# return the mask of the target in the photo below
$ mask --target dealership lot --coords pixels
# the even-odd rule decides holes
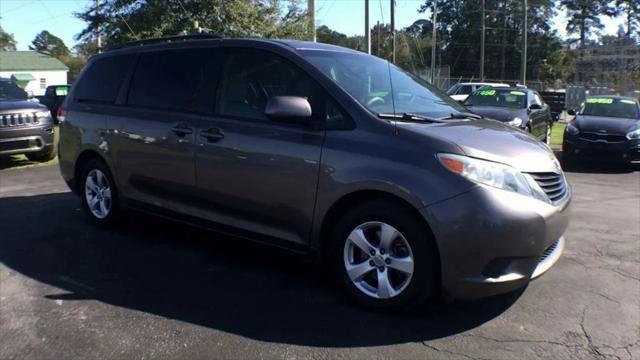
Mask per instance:
[[[121,231],[107,231],[89,225],[81,212],[79,199],[69,193],[55,165],[0,170],[0,358],[123,358],[163,357],[186,358],[197,354],[204,358],[380,358],[503,359],[544,357],[558,359],[612,358],[640,359],[640,166],[578,166],[566,172],[574,191],[572,223],[569,228],[565,253],[555,267],[520,293],[468,303],[434,304],[400,314],[381,314],[362,309],[350,301],[319,266],[308,263],[303,258],[274,249],[148,216],[133,217]]]

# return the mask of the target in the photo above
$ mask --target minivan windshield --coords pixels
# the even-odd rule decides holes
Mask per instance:
[[[466,99],[464,103],[465,106],[483,106],[508,108],[521,109],[526,107],[526,93],[522,91],[510,89],[492,88],[483,88],[478,90],[477,90]]]
[[[637,102],[633,100],[625,99],[609,98],[605,97],[601,98],[591,97],[586,99],[579,115],[607,117],[626,118],[638,119],[640,116]]]
[[[0,81],[0,101],[9,100],[26,100],[28,97],[27,93],[22,89],[12,82],[6,81]]]
[[[377,114],[401,114],[406,113],[417,114],[434,118],[448,117],[454,114],[467,110],[431,84],[391,64],[385,60],[365,54],[306,50],[301,52],[304,58],[334,81],[369,110]]]

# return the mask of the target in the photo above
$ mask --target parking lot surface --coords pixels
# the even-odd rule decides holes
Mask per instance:
[[[342,358],[378,359],[387,358],[424,359],[599,359],[640,359],[640,167],[583,166],[568,170],[567,176],[574,190],[573,213],[565,253],[554,268],[519,293],[472,302],[430,303],[418,309],[396,314],[382,314],[360,308],[351,302],[330,279],[323,268],[286,252],[147,216],[132,216],[121,230],[109,231],[90,226],[81,212],[79,199],[69,192],[54,165],[42,167],[0,170],[0,358],[243,358],[327,359]]]

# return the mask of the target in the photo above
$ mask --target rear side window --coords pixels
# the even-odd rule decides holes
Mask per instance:
[[[110,57],[98,60],[91,65],[78,83],[75,92],[75,98],[79,101],[83,101],[110,104],[114,103],[118,95],[121,85],[128,73],[134,59],[134,55],[123,55]]]
[[[215,85],[215,78],[218,71],[218,51],[214,49],[189,49],[185,50],[166,51],[142,54],[139,59],[131,83],[127,103],[132,106],[148,108],[209,114],[213,112]]]

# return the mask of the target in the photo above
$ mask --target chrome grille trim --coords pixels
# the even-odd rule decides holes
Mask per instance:
[[[549,198],[554,205],[558,203],[563,200],[568,193],[567,184],[563,174],[553,173],[528,173],[536,182]]]
[[[36,116],[36,112],[21,112],[23,113],[18,113],[0,114],[0,128],[15,127],[30,126],[39,124],[39,120]]]

